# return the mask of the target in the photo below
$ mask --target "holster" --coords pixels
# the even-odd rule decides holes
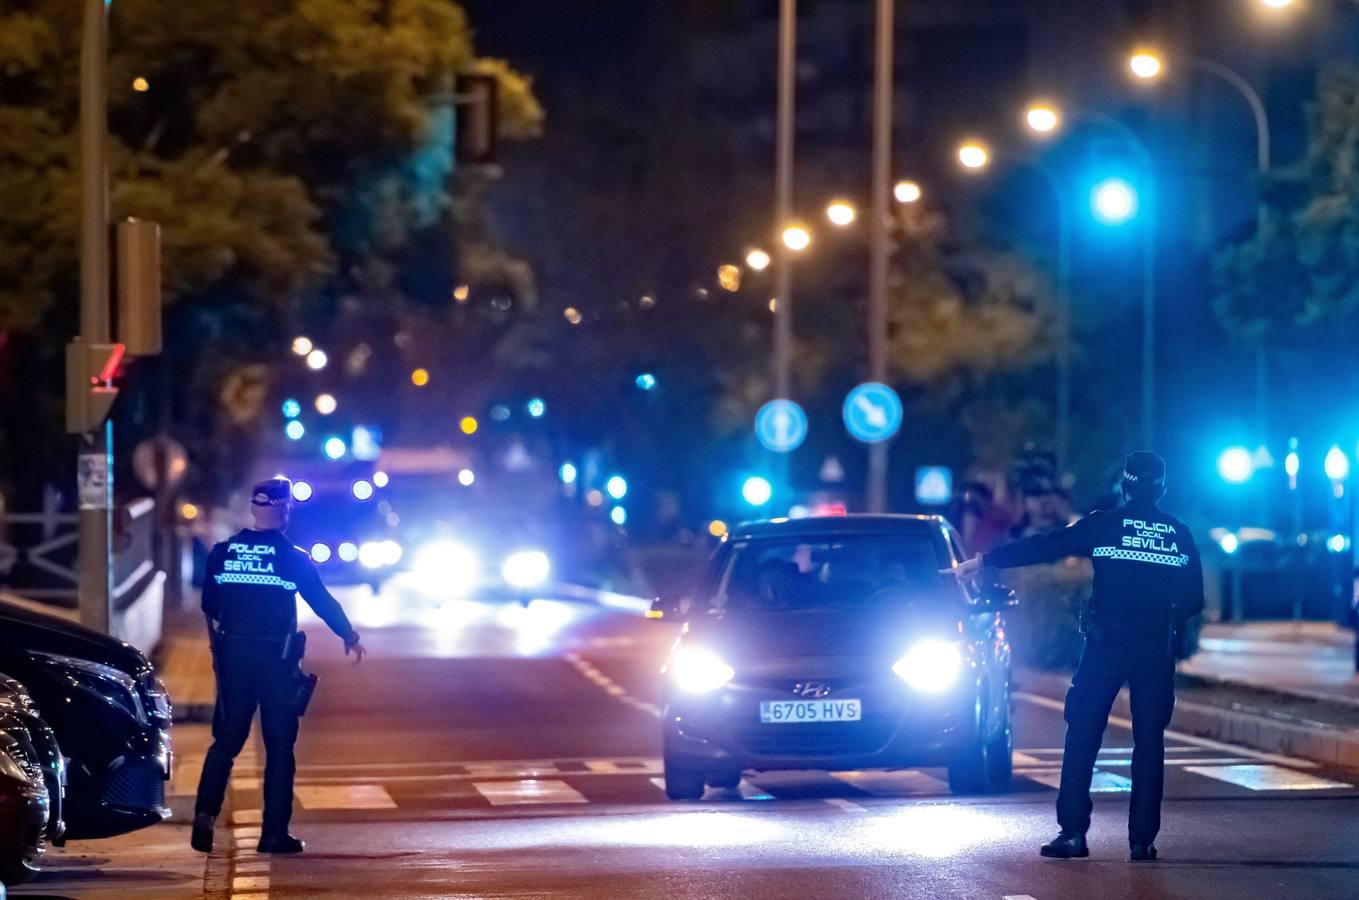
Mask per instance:
[[[297,716],[304,716],[317,686],[319,679],[317,675],[304,673],[299,668],[297,675],[295,700]]]
[[[287,662],[300,663],[305,656],[306,642],[307,638],[305,632],[295,631],[288,634],[285,638],[282,651],[282,659]]]

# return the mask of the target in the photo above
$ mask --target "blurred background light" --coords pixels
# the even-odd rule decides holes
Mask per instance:
[[[323,444],[323,452],[330,460],[338,460],[344,457],[347,451],[347,446],[343,439],[336,436],[332,436],[327,438]]]
[[[1121,225],[1132,219],[1137,213],[1137,194],[1132,185],[1124,179],[1115,177],[1102,180],[1092,190],[1091,199],[1092,211],[1098,220],[1109,225]]]
[[[298,417],[301,413],[301,405],[297,400],[289,398],[284,401],[281,408],[283,414],[286,418],[293,419]]]
[[[315,372],[325,368],[328,362],[328,358],[325,352],[319,349],[312,349],[306,356],[306,365]]]
[[[305,502],[311,498],[314,492],[310,482],[300,480],[293,483],[292,492],[293,499],[299,502]]]
[[[291,440],[296,441],[301,439],[305,434],[306,429],[303,423],[294,419],[288,422],[285,427],[285,434]]]
[[[628,484],[625,478],[620,475],[613,475],[606,482],[605,488],[609,496],[615,500],[619,500],[626,496],[628,489]]]
[[[1245,446],[1233,446],[1224,450],[1217,459],[1217,470],[1220,477],[1229,484],[1241,484],[1250,480],[1254,473],[1254,469],[1250,452]]]
[[[314,405],[317,412],[323,415],[329,415],[335,412],[338,406],[338,402],[332,394],[326,393],[322,393],[315,398]]]
[[[762,506],[770,501],[772,497],[772,486],[768,479],[761,476],[749,476],[742,485],[742,498],[749,504],[753,506]]]

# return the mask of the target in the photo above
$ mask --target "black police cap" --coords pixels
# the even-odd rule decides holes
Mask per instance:
[[[1158,455],[1149,451],[1136,451],[1127,455],[1124,465],[1123,479],[1133,483],[1141,485],[1160,486],[1164,484],[1166,473],[1165,461]]]
[[[258,482],[252,489],[251,503],[255,506],[268,507],[277,507],[290,505],[292,495],[292,483],[289,478],[278,476]]]

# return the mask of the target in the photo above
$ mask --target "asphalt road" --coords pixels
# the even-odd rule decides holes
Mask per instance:
[[[309,844],[300,858],[266,858],[252,852],[259,806],[258,769],[240,765],[232,784],[240,849],[231,872],[235,897],[589,897],[1082,898],[1355,897],[1359,889],[1359,773],[1336,773],[1226,745],[1172,738],[1160,863],[1127,863],[1125,822],[1131,734],[1112,724],[1101,756],[1091,860],[1064,862],[1039,859],[1036,848],[1055,833],[1053,805],[1063,726],[1059,708],[1021,690],[1016,709],[1016,778],[1013,791],[998,797],[954,799],[940,770],[756,776],[731,793],[712,791],[698,804],[670,804],[658,785],[657,669],[672,634],[668,627],[619,612],[568,603],[536,601],[527,608],[464,602],[438,609],[398,584],[373,597],[365,589],[341,592],[372,654],[361,668],[347,664],[338,645],[311,622],[310,666],[323,680],[303,729],[294,831]]]

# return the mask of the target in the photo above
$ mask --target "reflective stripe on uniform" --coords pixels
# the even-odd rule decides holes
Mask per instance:
[[[1183,567],[1188,565],[1189,557],[1183,554],[1175,556],[1144,551],[1132,550],[1110,546],[1095,547],[1091,556],[1109,558],[1115,560],[1122,560],[1146,562],[1177,567]]]
[[[218,585],[227,584],[241,584],[283,588],[290,591],[297,591],[296,583],[284,580],[276,575],[241,573],[224,573],[213,576]]]

